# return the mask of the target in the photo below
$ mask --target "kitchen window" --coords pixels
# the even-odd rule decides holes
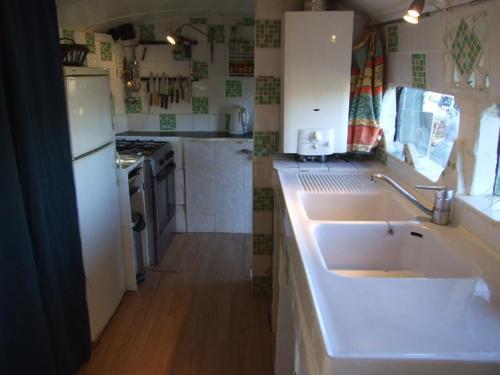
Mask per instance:
[[[388,125],[393,129],[384,129],[388,142],[387,148],[389,153],[400,159],[409,161],[416,170],[433,181],[437,180],[446,166],[455,140],[458,136],[460,113],[453,96],[414,88],[398,87],[394,91],[395,97],[392,101],[396,108],[392,118],[392,123],[382,120],[384,128]]]

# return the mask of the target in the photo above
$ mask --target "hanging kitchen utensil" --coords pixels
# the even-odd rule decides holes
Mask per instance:
[[[148,79],[149,86],[148,84],[149,90],[148,98],[149,106],[150,107],[154,106],[153,105],[153,93],[154,87],[153,74],[154,73],[150,72],[149,81]]]
[[[180,77],[179,74],[176,78],[175,83],[175,102],[178,103],[179,103],[179,94],[180,90],[179,86],[180,82]]]

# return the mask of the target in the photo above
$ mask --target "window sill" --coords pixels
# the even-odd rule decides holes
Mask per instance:
[[[500,197],[489,196],[481,195],[483,196],[459,195],[456,198],[456,199],[479,212],[488,219],[493,222],[496,223],[500,222]]]

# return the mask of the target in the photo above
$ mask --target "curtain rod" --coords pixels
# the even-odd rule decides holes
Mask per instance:
[[[465,3],[455,5],[432,11],[427,12],[422,14],[419,18],[426,18],[434,15],[440,13],[451,10],[454,10],[459,8],[477,5],[494,1],[498,0],[472,0],[472,1]],[[401,18],[383,22],[372,25],[371,28],[378,28],[386,26],[392,24],[402,23],[405,21]]]

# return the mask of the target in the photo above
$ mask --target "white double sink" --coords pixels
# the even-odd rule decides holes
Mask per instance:
[[[327,194],[305,193],[301,195],[301,203],[308,218],[312,220],[330,222],[320,224],[315,227],[314,236],[320,250],[325,266],[339,275],[351,277],[441,278],[475,278],[478,273],[477,267],[468,259],[459,256],[436,232],[421,224],[415,222],[415,213],[407,207],[406,203],[395,198],[394,194],[384,191],[375,193]]]
[[[430,223],[429,218],[382,181],[373,191],[349,193],[318,193],[306,191],[297,174],[280,172],[279,176],[291,227],[286,235],[296,243],[297,253],[291,255],[298,266],[296,273],[305,275],[303,280],[310,294],[325,352],[324,373],[382,374],[419,373],[438,374],[465,368],[461,373],[500,373],[500,257],[478,239],[462,228],[453,225],[443,226]]]

